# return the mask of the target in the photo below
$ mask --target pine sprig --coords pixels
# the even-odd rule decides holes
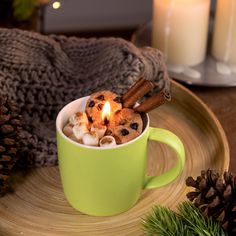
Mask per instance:
[[[186,236],[191,235],[188,233],[188,229],[184,225],[182,220],[178,215],[177,213],[166,207],[161,206],[157,206],[152,209],[152,213],[144,219],[143,220],[142,225],[143,223],[143,229],[146,233],[147,235],[152,236],[156,235],[161,236],[175,236],[179,234],[181,231],[181,235]]]
[[[37,5],[36,0],[13,0],[13,7],[14,11],[13,12],[14,16],[17,20],[21,21],[29,19],[31,15],[32,15],[34,10]]]
[[[157,206],[153,208],[152,212],[144,219],[143,218],[142,224],[144,232],[149,236],[183,236],[227,236],[222,229],[219,224],[212,219],[207,217],[204,217],[200,211],[190,202],[184,202],[178,205],[179,213],[174,212],[169,208],[161,206]]]
[[[197,234],[195,235],[204,236],[213,236],[211,235],[218,236],[225,236],[225,234],[223,230],[220,226],[218,222],[214,221],[213,219],[209,217],[205,217],[196,206],[195,206],[190,202],[186,201],[179,205],[178,208],[180,216],[181,216],[184,223],[192,232],[196,232]]]

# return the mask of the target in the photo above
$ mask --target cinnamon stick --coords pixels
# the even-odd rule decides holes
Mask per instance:
[[[141,104],[135,108],[133,109],[137,112],[142,112],[146,113],[161,105],[165,103],[166,99],[164,93],[165,92],[160,92],[156,94],[155,94],[147,99]]]
[[[137,91],[139,87],[143,86],[142,85],[145,81],[145,79],[143,78],[141,78],[130,88],[129,89],[123,96],[122,99],[123,101],[127,100],[131,95],[132,97],[133,92],[134,94],[136,90]]]
[[[122,99],[123,101],[123,107],[130,108],[132,108],[136,102],[146,94],[152,89],[154,88],[154,84],[150,81],[149,80],[141,79],[125,94]]]

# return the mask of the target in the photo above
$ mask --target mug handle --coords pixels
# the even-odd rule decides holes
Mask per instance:
[[[173,133],[167,130],[159,128],[155,128],[149,127],[149,135],[148,140],[152,140],[161,142],[162,143],[166,144],[172,148],[175,152],[177,157],[177,163],[174,167],[162,174],[158,176],[146,176],[144,187],[144,189],[148,189],[157,188],[166,185],[174,180],[180,173],[183,169],[185,160],[185,152],[183,144],[179,138]]]

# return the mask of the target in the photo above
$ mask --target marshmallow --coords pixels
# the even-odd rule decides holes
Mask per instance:
[[[67,137],[71,138],[70,139],[78,143],[82,143],[82,140],[81,139],[79,140],[76,138],[74,134],[71,135]]]
[[[81,123],[88,124],[88,121],[87,116],[85,112],[78,112],[74,114],[69,118],[69,122],[74,125]]]
[[[100,141],[99,143],[101,147],[109,147],[116,146],[116,142],[114,137],[112,136],[104,136]]]
[[[64,127],[63,129],[63,133],[68,137],[72,135],[73,134],[72,127],[73,129],[73,125],[71,123],[67,123]]]
[[[91,146],[98,146],[99,139],[98,135],[95,131],[91,131],[86,133],[85,133],[82,138],[83,144]]]
[[[91,127],[91,131],[95,131],[98,135],[99,139],[103,137],[107,129],[108,128],[104,125],[98,124],[94,123],[96,124],[92,124]]]
[[[88,129],[86,124],[82,123],[77,123],[79,124],[74,125],[72,129],[73,133],[76,138],[76,139],[81,140],[83,138],[84,134],[88,132]]]

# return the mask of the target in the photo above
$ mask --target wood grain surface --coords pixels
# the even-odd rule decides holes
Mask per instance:
[[[189,89],[197,95],[214,113],[220,122],[226,134],[229,145],[230,155],[230,161],[229,170],[235,174],[236,174],[236,87],[223,88],[201,87],[189,87]],[[227,81],[227,76],[225,78]]]
[[[156,109],[150,113],[151,125],[154,127],[159,127],[169,129],[178,135],[183,142],[186,150],[186,163],[183,172],[173,183],[159,189],[143,191],[139,201],[133,208],[122,214],[111,217],[94,217],[85,215],[73,209],[67,202],[64,196],[61,184],[58,167],[44,168],[39,168],[34,170],[24,177],[23,181],[17,185],[15,193],[6,196],[0,199],[0,235],[3,236],[71,236],[88,236],[105,235],[110,236],[127,235],[134,236],[143,235],[141,228],[141,220],[154,204],[160,204],[168,206],[175,209],[176,203],[186,200],[186,193],[190,190],[185,185],[185,179],[190,175],[196,177],[202,169],[210,168],[219,170],[222,172],[228,168],[229,160],[229,155],[228,144],[226,140],[224,132],[220,124],[211,111],[195,96],[185,88],[173,82],[172,87],[172,94],[173,98],[171,102]],[[174,165],[176,160],[175,155],[167,146],[154,142],[150,142],[149,150],[148,171],[149,174],[159,174],[169,169]]]

